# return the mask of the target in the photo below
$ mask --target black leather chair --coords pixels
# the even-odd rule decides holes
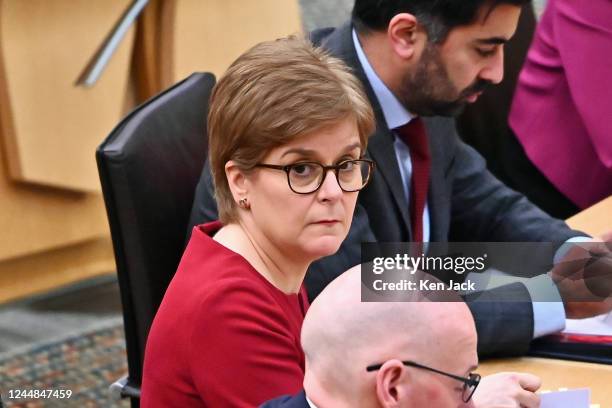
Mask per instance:
[[[112,238],[122,302],[128,361],[128,376],[110,388],[122,397],[131,397],[133,407],[138,406],[146,340],[152,321],[168,285],[176,270],[185,246],[185,235],[195,190],[207,152],[206,119],[210,94],[216,80],[212,74],[196,73],[143,104],[123,119],[97,149],[96,157]]]

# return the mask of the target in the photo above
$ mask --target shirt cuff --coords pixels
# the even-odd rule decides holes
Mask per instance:
[[[543,302],[537,301],[532,302],[534,323],[534,332],[533,337],[536,338],[564,330],[565,326],[565,310],[558,290],[548,275],[541,275],[524,282],[524,283],[532,299],[542,298],[541,296],[550,301]],[[560,262],[572,246],[573,243],[587,242],[592,241],[592,237],[580,236],[568,239],[565,243],[561,245],[554,255],[554,264]],[[559,301],[551,301],[556,298]]]
[[[565,328],[565,318],[566,318],[564,306],[557,288],[551,278],[547,275],[540,275],[523,282],[529,293],[532,299],[547,299],[547,301],[536,301],[532,302],[533,312],[534,328],[533,337],[536,338],[561,331]]]
[[[574,237],[569,239],[562,244],[555,253],[553,260],[554,264],[557,264],[566,254],[572,247],[572,243],[589,242],[593,241],[593,238],[585,236]]]

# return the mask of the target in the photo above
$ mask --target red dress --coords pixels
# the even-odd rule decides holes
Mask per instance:
[[[221,227],[219,221],[195,227],[177,271],[166,292],[155,318],[147,340],[143,373],[141,407],[214,407],[252,407],[277,396],[298,393],[303,388],[304,356],[300,343],[300,329],[309,303],[303,286],[298,294],[286,295],[266,280],[240,255],[213,240],[210,236]]]

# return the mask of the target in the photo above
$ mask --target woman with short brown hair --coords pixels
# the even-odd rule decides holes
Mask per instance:
[[[368,183],[374,163],[363,158],[368,137],[374,127],[373,113],[359,83],[344,64],[301,39],[286,38],[257,45],[238,58],[220,80],[213,91],[209,116],[209,158],[215,186],[220,221],[194,227],[189,244],[157,314],[147,341],[142,392],[142,407],[193,406],[255,406],[278,395],[298,392],[302,388],[304,357],[300,344],[300,328],[308,303],[302,283],[307,269],[312,261],[336,252],[349,231],[358,192]]]

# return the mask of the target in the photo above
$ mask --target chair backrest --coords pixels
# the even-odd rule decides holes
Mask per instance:
[[[145,343],[153,319],[167,287],[177,268],[185,246],[185,233],[196,187],[207,153],[206,119],[210,94],[216,80],[212,74],[196,73],[143,104],[123,119],[97,149],[96,158],[112,237],[123,309],[128,359],[128,385],[140,387]]]

